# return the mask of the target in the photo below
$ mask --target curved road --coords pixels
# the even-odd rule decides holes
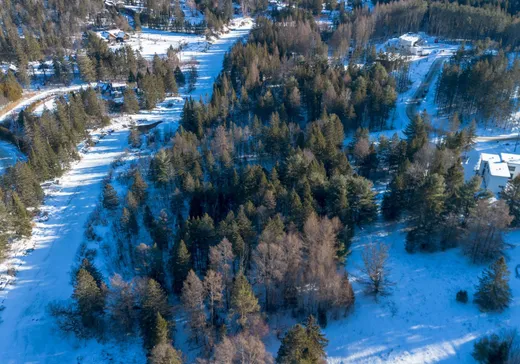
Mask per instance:
[[[435,60],[432,64],[426,76],[418,88],[413,97],[410,101],[406,106],[406,115],[411,122],[417,113],[417,109],[421,102],[424,98],[423,96],[425,92],[428,92],[432,82],[437,74],[440,70],[445,59],[444,57]],[[520,133],[514,133],[510,134],[493,136],[477,136],[474,142],[506,141],[511,140],[516,140],[520,138]]]

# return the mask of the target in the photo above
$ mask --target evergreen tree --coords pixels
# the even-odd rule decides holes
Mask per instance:
[[[327,345],[328,341],[322,333],[313,316],[310,316],[307,321],[305,327],[299,324],[295,325],[290,329],[282,340],[281,346],[278,351],[276,362],[280,364],[298,364],[302,363],[309,364],[317,364],[323,361],[326,357],[325,348]]]
[[[254,294],[251,286],[243,273],[239,272],[234,281],[231,294],[231,309],[235,312],[238,317],[237,322],[244,328],[247,324],[249,315],[259,312],[260,308],[258,304],[258,300]]]
[[[175,75],[171,68],[168,68],[168,69],[165,75],[165,79],[164,81],[166,94],[167,93],[171,95],[174,95],[178,93],[178,88]]]
[[[159,283],[152,279],[149,279],[147,283],[141,304],[141,315],[140,319],[141,333],[143,336],[145,349],[151,350],[156,343],[157,337],[157,332],[156,330],[158,322],[157,323],[158,313],[163,318],[167,320],[171,317],[171,312],[167,300],[167,298]]]
[[[14,218],[14,225],[17,236],[31,236],[32,230],[31,221],[26,208],[18,196],[17,192],[13,192],[12,197],[13,208]]]
[[[103,293],[90,273],[84,269],[80,269],[77,274],[74,288],[73,297],[77,302],[79,314],[81,315],[82,322],[85,327],[93,328],[97,324],[99,315],[103,313],[105,305],[105,298]]]
[[[161,344],[169,343],[170,339],[169,327],[168,323],[162,316],[158,311],[156,315],[154,334],[153,332],[154,339],[150,344],[154,347]]]
[[[183,362],[180,353],[176,350],[175,350],[171,344],[165,344],[160,344],[154,347],[151,352],[149,359],[150,364],[182,364]]]
[[[146,197],[146,191],[148,187],[148,186],[144,180],[139,170],[136,170],[134,174],[134,179],[133,183],[131,187],[131,191],[139,203],[141,203],[145,201]]]
[[[509,212],[511,216],[513,216],[512,226],[520,226],[520,174],[513,179],[513,180],[509,181],[506,187],[501,194],[501,198],[504,199],[509,207]]]
[[[124,101],[123,108],[124,112],[130,114],[134,114],[138,112],[139,110],[139,103],[136,95],[134,91],[130,88],[126,88],[124,92]]]
[[[488,268],[484,270],[482,277],[479,278],[479,283],[476,287],[477,292],[475,294],[474,301],[479,306],[482,311],[502,311],[507,308],[512,300],[512,294],[509,285],[509,277],[510,273],[506,263],[504,257],[501,257]]]
[[[119,205],[119,199],[115,190],[110,183],[106,183],[104,187],[102,199],[103,205],[103,207],[109,210],[116,210]]]
[[[11,232],[13,228],[13,218],[9,213],[3,201],[3,194],[0,189],[0,221],[2,222],[0,225],[0,261],[4,259],[6,254],[9,240],[11,236]]]
[[[184,282],[188,274],[191,269],[191,256],[188,250],[184,241],[182,239],[174,246],[171,261],[172,272],[173,278],[173,289],[175,293],[180,293]]]
[[[87,83],[94,82],[96,79],[96,73],[95,68],[93,63],[87,55],[77,55],[77,62],[81,77],[81,79],[85,82],[89,82]]]
[[[185,84],[185,77],[182,71],[179,66],[177,66],[174,71],[175,80],[178,86],[183,87]]]

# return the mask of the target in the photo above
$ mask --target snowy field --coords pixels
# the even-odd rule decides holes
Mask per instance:
[[[471,356],[474,340],[481,336],[507,328],[520,328],[520,279],[515,277],[514,268],[520,261],[520,231],[508,234],[507,241],[515,246],[506,251],[510,273],[510,283],[513,293],[514,300],[509,308],[501,314],[483,313],[471,302],[479,276],[486,265],[474,265],[456,249],[434,253],[408,254],[404,248],[405,233],[400,226],[378,223],[373,227],[358,232],[346,268],[350,275],[356,295],[355,308],[351,315],[341,321],[330,321],[325,333],[330,342],[327,348],[328,362],[336,364],[357,363],[454,363],[475,363]],[[365,244],[379,241],[390,244],[389,261],[390,279],[394,284],[391,294],[376,301],[372,297],[363,295],[363,288],[357,280],[361,273],[359,269],[362,265],[361,252]],[[458,303],[455,299],[456,292],[462,289],[467,290],[471,300],[466,304]]]
[[[116,129],[113,133],[101,138],[101,131],[96,132],[100,142],[93,147],[60,179],[60,183],[47,190],[47,196],[41,209],[49,215],[48,221],[36,221],[32,239],[17,243],[12,252],[12,257],[0,265],[0,302],[5,308],[0,314],[0,359],[0,363],[36,362],[41,363],[145,363],[140,343],[124,347],[110,342],[102,344],[92,340],[81,341],[58,332],[53,319],[48,312],[49,303],[68,299],[73,291],[70,282],[71,267],[76,261],[78,250],[84,238],[85,221],[98,203],[103,179],[109,173],[111,162],[122,155],[128,146],[128,117],[116,119],[108,129]],[[233,30],[214,43],[207,52],[192,52],[199,63],[199,77],[193,97],[210,94],[214,80],[220,71],[224,55],[236,41],[248,34],[253,22],[247,20],[233,25]],[[182,103],[178,103],[175,108],[165,108],[167,101],[151,112],[130,116],[134,119],[153,120],[163,120],[162,127],[176,128],[182,108]],[[7,268],[14,267],[18,270],[16,280],[6,274]]]

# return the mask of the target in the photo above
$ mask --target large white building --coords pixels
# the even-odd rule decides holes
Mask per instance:
[[[408,33],[399,37],[399,48],[405,53],[413,55],[422,55],[423,51],[422,47],[419,46],[421,40],[421,36],[417,34],[412,33]]]
[[[506,186],[509,180],[520,174],[520,155],[507,153],[495,154],[482,153],[479,160],[478,173],[482,178],[483,187],[491,191],[496,194],[500,193]]]

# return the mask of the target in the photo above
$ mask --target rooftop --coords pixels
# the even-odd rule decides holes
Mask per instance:
[[[492,176],[499,177],[503,177],[510,178],[510,174],[508,164],[504,162],[499,162],[501,163],[489,163],[489,167],[490,173]]]
[[[500,154],[502,162],[511,163],[519,163],[520,165],[520,155],[507,153],[502,153]]]
[[[410,33],[406,33],[408,34],[401,35],[399,38],[399,39],[408,41],[412,42],[416,42],[420,40],[421,38],[418,34]]]
[[[501,162],[501,157],[497,154],[481,153],[480,157],[481,161],[494,162]]]

